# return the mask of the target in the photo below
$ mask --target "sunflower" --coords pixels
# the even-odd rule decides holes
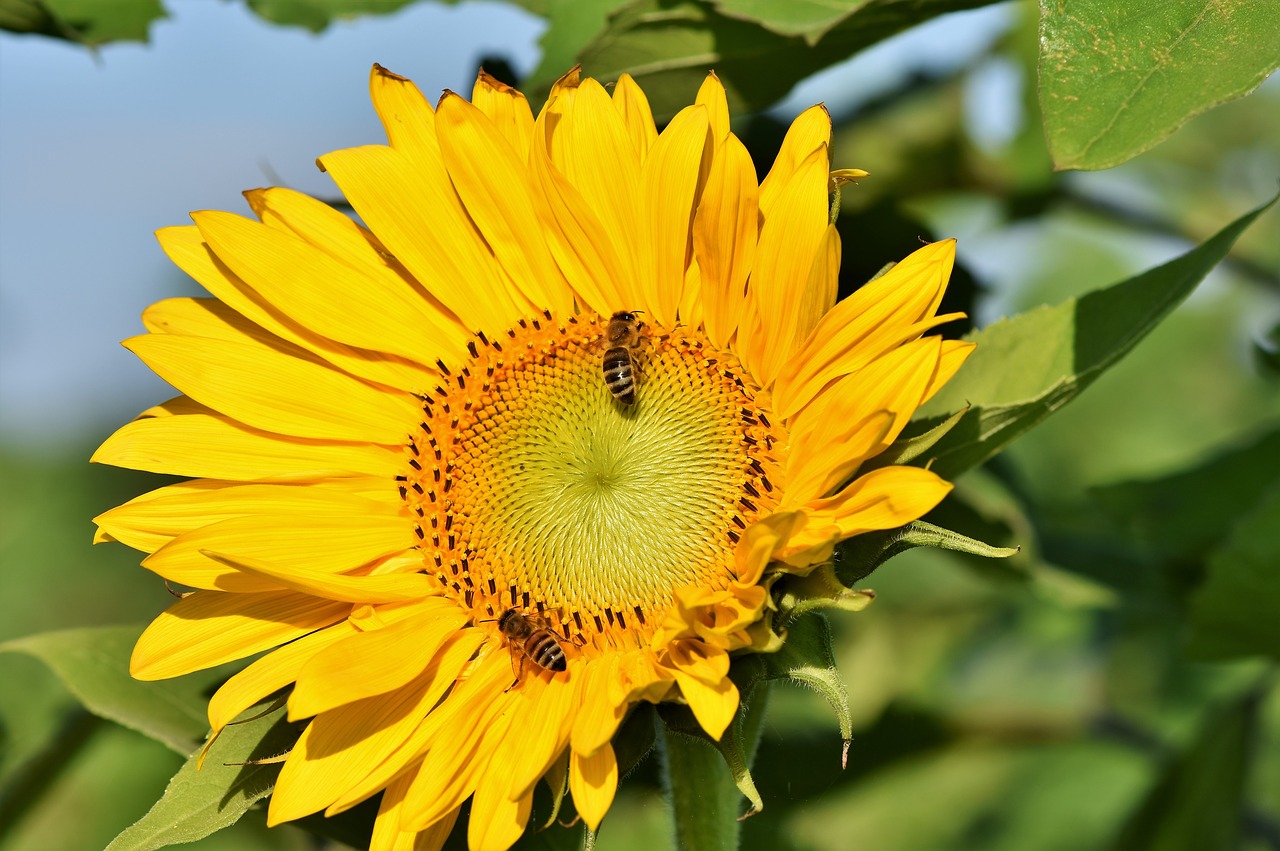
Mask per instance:
[[[536,119],[522,94],[481,72],[470,102],[447,90],[433,109],[409,80],[374,66],[370,89],[390,144],[341,150],[319,158],[361,220],[283,187],[246,192],[256,220],[208,210],[157,234],[165,253],[214,297],[166,299],[143,313],[147,333],[124,344],[183,395],[145,412],[102,444],[95,462],[195,478],[155,490],[98,517],[99,536],[145,551],[145,568],[193,589],[142,633],[130,663],[135,678],[159,680],[262,653],[210,699],[214,734],[259,700],[287,688],[289,719],[308,722],[282,768],[269,805],[269,823],[343,811],[382,792],[374,848],[440,847],[468,799],[470,847],[506,849],[524,832],[539,779],[570,792],[578,814],[595,830],[614,798],[619,768],[610,739],[637,702],[684,702],[709,737],[720,738],[739,706],[729,673],[731,654],[777,646],[769,617],[773,581],[827,564],[841,539],[904,525],[931,510],[951,487],[926,468],[864,465],[896,440],[912,413],[960,368],[971,347],[926,333],[951,317],[936,315],[955,252],[951,241],[927,245],[837,304],[840,241],[828,210],[832,187],[856,172],[830,170],[830,118],[820,105],[797,117],[764,181],[730,127],[725,91],[714,75],[659,134],[643,91],[625,74],[610,91],[573,71],[558,81]],[[615,396],[601,367],[610,358],[631,377]]]

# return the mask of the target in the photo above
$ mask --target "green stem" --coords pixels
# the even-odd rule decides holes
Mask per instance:
[[[718,744],[712,744],[702,735],[687,735],[664,722],[659,725],[664,785],[673,810],[677,847],[683,851],[735,851],[739,843],[739,822],[748,815],[758,812],[762,805],[749,771],[761,736],[767,706],[768,690],[766,682],[756,682],[744,695],[738,714]],[[742,816],[744,795],[752,803],[749,811]]]
[[[739,825],[737,819],[741,797],[728,767],[718,751],[704,740],[673,731],[665,725],[660,725],[660,746],[663,757],[664,781],[673,812],[677,847],[683,851],[735,851],[738,847]]]

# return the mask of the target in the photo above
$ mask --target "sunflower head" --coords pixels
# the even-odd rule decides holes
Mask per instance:
[[[344,810],[381,792],[374,848],[439,847],[468,799],[472,848],[508,848],[526,828],[536,783],[545,776],[594,830],[610,806],[619,774],[611,738],[639,701],[685,703],[708,736],[720,738],[740,705],[729,671],[733,655],[778,648],[782,592],[843,595],[826,568],[840,540],[914,521],[938,503],[951,486],[921,467],[866,465],[896,440],[912,414],[962,365],[970,346],[930,335],[954,256],[951,241],[926,246],[837,303],[840,239],[828,213],[832,189],[864,173],[829,165],[830,119],[820,106],[797,117],[764,181],[731,129],[724,91],[714,75],[659,134],[642,90],[625,74],[611,90],[571,71],[535,117],[522,94],[481,73],[470,101],[448,91],[433,108],[409,81],[375,65],[370,88],[390,143],[338,151],[319,158],[359,218],[284,188],[247,192],[254,219],[210,211],[158,234],[164,251],[213,296],[162,301],[143,314],[148,333],[125,344],[181,393],[110,436],[94,460],[195,478],[148,493],[97,518],[101,535],[146,551],[144,567],[195,590],[157,618],[137,642],[131,669],[141,679],[168,677],[266,652],[217,691],[208,710],[214,733],[263,697],[287,689],[289,717],[308,723],[284,764],[269,809],[271,823]]]

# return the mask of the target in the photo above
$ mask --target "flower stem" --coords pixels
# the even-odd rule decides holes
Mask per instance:
[[[739,825],[737,819],[741,795],[736,787],[730,770],[717,750],[704,740],[677,732],[664,725],[660,725],[660,738],[666,789],[673,811],[677,847],[683,851],[734,851],[738,846]]]
[[[759,811],[761,803],[750,774],[750,767],[755,755],[767,706],[767,685],[761,682],[748,689],[750,699],[744,699],[739,712],[717,747],[702,736],[687,735],[665,723],[659,724],[664,783],[673,811],[677,847],[683,851],[734,851],[739,845],[739,823],[745,817]],[[750,812],[741,816],[744,795],[752,802]]]

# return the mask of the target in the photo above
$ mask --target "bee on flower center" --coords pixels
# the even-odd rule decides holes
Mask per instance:
[[[606,328],[604,339],[608,347],[603,355],[602,364],[605,383],[614,398],[626,405],[635,404],[635,364],[632,353],[641,345],[643,324],[636,317],[642,311],[618,311],[613,314]]]
[[[511,687],[515,686],[520,680],[525,659],[530,660],[537,667],[554,672],[565,671],[567,666],[566,656],[557,638],[540,618],[509,608],[498,619],[498,628],[512,649],[513,663],[519,657],[519,667],[515,674],[516,678]]]

